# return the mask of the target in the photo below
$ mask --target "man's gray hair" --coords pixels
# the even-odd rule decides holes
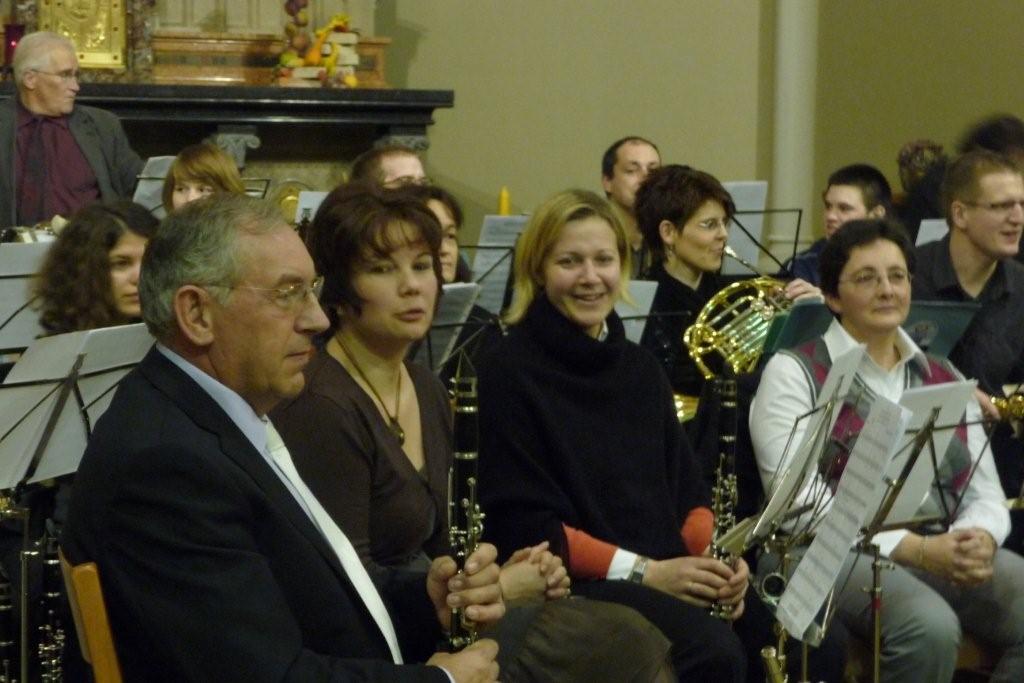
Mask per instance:
[[[37,31],[24,36],[19,41],[12,59],[12,65],[15,82],[20,85],[26,72],[31,71],[44,71],[51,68],[51,54],[58,49],[63,49],[75,54],[75,47],[71,40],[60,34],[47,31]]]
[[[173,305],[176,292],[186,284],[210,288],[210,294],[223,303],[230,294],[230,288],[238,283],[247,264],[239,252],[238,236],[242,234],[259,235],[287,226],[279,208],[270,202],[241,195],[222,194],[194,201],[168,215],[145,250],[139,284],[142,318],[152,335],[163,342],[167,340],[179,329]]]

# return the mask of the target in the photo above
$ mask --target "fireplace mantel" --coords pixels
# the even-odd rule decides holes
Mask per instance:
[[[427,148],[427,129],[433,122],[434,109],[454,107],[454,92],[446,90],[355,89],[258,87],[231,85],[170,85],[123,83],[84,83],[77,99],[79,103],[102,108],[115,113],[121,120],[134,147],[144,154],[175,154],[177,149],[154,149],[169,141],[181,146],[181,140],[193,140],[206,136],[243,135],[249,138],[245,146],[253,150],[268,141],[294,146],[296,137],[308,138],[313,145],[323,145],[325,133],[352,141],[358,137],[358,146],[367,148],[381,139],[420,149]],[[13,83],[0,83],[0,99],[13,94]]]

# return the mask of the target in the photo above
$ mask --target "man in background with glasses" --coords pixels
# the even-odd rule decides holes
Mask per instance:
[[[131,197],[144,161],[132,150],[117,117],[103,110],[74,104],[79,88],[79,67],[74,45],[64,36],[48,32],[36,32],[21,38],[13,57],[13,69],[17,96],[0,103],[0,227],[30,225],[49,220],[55,215],[68,216],[89,203]]]
[[[1015,260],[1024,226],[1024,181],[1020,168],[1008,157],[984,149],[963,154],[948,165],[942,187],[942,202],[950,232],[941,240],[920,246],[916,251],[917,267],[913,291],[913,299],[977,302],[982,306],[949,357],[967,378],[978,379],[978,399],[986,416],[997,419],[999,415],[989,398],[1021,390],[1020,384],[1024,379],[1024,266]],[[1024,479],[1024,458],[1020,457],[1021,441],[1014,438],[1009,424],[1001,423],[992,435],[992,449],[1003,486],[1008,497],[1019,497]],[[1005,545],[1019,552],[1024,544],[1024,517],[1015,512],[1014,528]]]

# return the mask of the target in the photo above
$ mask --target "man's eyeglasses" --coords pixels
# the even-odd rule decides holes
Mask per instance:
[[[1000,202],[963,202],[969,206],[981,208],[991,211],[1007,214],[1011,212],[1015,207],[1019,207],[1024,211],[1024,199],[1012,199]]]
[[[46,71],[38,69],[32,69],[34,72],[59,78],[62,82],[69,83],[73,81],[78,82],[82,73],[77,69],[54,72]]]
[[[883,278],[894,288],[899,288],[907,286],[913,277],[908,271],[900,269],[895,269],[883,274],[872,270],[862,271],[847,279],[840,279],[839,282],[851,283],[854,287],[863,291],[873,291],[882,286]]]
[[[430,178],[425,176],[420,176],[406,175],[393,178],[383,183],[384,188],[393,189],[409,186],[430,186],[432,183]]]
[[[237,285],[226,288],[231,289],[245,289],[253,291],[270,293],[269,299],[277,306],[283,310],[294,312],[302,309],[311,296],[316,303],[322,293],[324,282],[324,276],[318,276],[311,283],[299,282],[275,288],[266,288],[244,285]]]

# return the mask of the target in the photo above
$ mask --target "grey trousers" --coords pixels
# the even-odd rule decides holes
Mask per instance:
[[[992,580],[975,587],[960,587],[928,573],[902,567],[883,571],[881,677],[885,682],[944,683],[952,679],[962,631],[968,633],[982,645],[1001,656],[991,682],[1024,682],[1024,558],[1000,547],[995,555]],[[871,601],[864,589],[872,585],[871,556],[852,553],[839,577],[840,590],[837,600],[837,615],[852,633],[866,642],[871,643]]]

